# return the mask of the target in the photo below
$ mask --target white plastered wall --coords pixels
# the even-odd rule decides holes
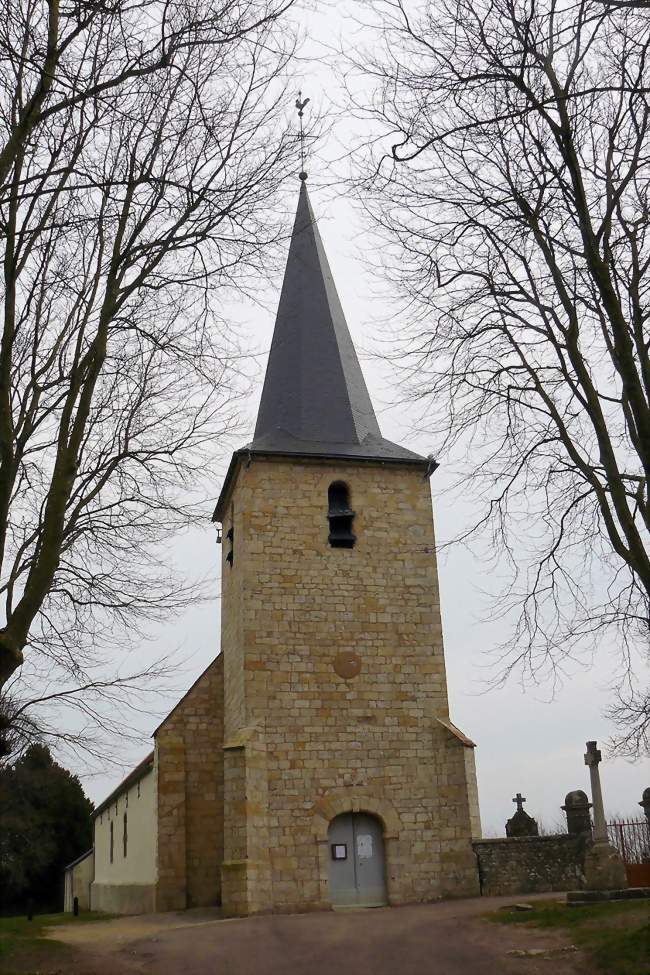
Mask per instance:
[[[149,905],[157,878],[157,859],[156,854],[157,826],[156,777],[153,770],[118,796],[94,821],[95,876],[92,891],[92,909],[129,913],[150,909]],[[124,853],[124,813],[127,817],[127,834],[126,857]],[[110,850],[111,823],[113,827],[113,857],[111,862]]]
[[[66,868],[65,875],[64,900],[64,912],[71,913],[74,908],[74,898],[77,897],[79,909],[84,912],[90,908],[90,889],[93,878],[94,864],[93,849],[84,858],[79,860],[74,866]]]

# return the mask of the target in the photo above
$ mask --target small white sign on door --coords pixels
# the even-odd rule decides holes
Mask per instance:
[[[370,859],[372,856],[372,834],[359,834],[357,837],[357,854],[360,859]]]

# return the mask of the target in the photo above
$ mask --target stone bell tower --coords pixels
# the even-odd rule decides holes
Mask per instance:
[[[303,179],[254,439],[233,457],[214,516],[223,526],[222,644],[224,663],[224,850],[222,898],[227,914],[300,910],[350,904],[404,903],[479,892],[471,838],[480,834],[473,745],[449,720],[430,491],[428,460],[382,438],[330,271]]]

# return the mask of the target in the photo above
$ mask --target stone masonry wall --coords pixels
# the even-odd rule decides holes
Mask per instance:
[[[584,837],[567,835],[486,839],[473,844],[478,860],[482,896],[523,894],[539,892],[575,890],[584,886],[583,869],[585,842]]]
[[[448,717],[448,711],[430,491],[421,469],[397,465],[254,458],[240,468],[224,521],[224,532],[234,529],[234,564],[223,563],[222,640],[225,670],[226,853],[224,867],[224,906],[231,914],[263,909],[286,910],[327,907],[327,824],[335,813],[358,810],[376,814],[384,823],[389,901],[402,903],[478,893],[476,861],[470,843],[478,812],[470,806],[472,763],[465,760],[466,746],[435,719]],[[327,487],[337,479],[348,483],[357,542],[352,550],[328,546]],[[341,653],[358,655],[362,671],[354,678],[341,677],[333,668]]]
[[[470,814],[471,834],[473,839],[477,840],[481,838],[482,832],[477,778],[475,762],[474,750],[470,748],[464,748],[465,772],[465,776],[467,784]]]
[[[232,739],[224,745],[224,860],[222,868],[223,902],[230,914],[247,914],[268,910],[272,902],[270,846],[268,807],[268,781],[265,749],[255,736],[245,732],[238,738]]]
[[[221,896],[221,866],[223,858],[223,659],[219,655],[155,732],[158,805],[158,877],[156,901],[157,910],[173,910],[219,903]]]

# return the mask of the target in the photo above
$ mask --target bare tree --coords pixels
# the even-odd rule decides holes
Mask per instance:
[[[480,502],[482,515],[471,531],[485,529],[495,558],[511,566],[509,584],[499,598],[500,611],[517,606],[518,620],[506,652],[506,673],[516,666],[535,681],[544,678],[587,641],[606,639],[622,707],[631,715],[645,697],[634,681],[632,662],[638,653],[648,661],[650,593],[650,374],[648,316],[650,121],[649,89],[650,15],[638,5],[582,0],[569,4],[548,0],[377,0],[369,4],[381,43],[354,59],[366,87],[372,78],[373,96],[356,97],[358,115],[370,121],[375,139],[363,157],[361,188],[385,243],[386,262],[410,301],[410,322],[402,346],[412,394],[421,401],[426,422],[450,458],[464,457],[464,487]],[[647,747],[647,726],[636,746]]]
[[[177,654],[173,653],[144,666],[138,671],[122,672],[127,661],[113,661],[109,667],[102,660],[87,662],[82,670],[83,681],[68,678],[67,685],[61,682],[65,670],[52,660],[48,668],[39,667],[37,673],[17,671],[0,694],[0,764],[11,764],[34,743],[45,744],[76,765],[82,764],[87,773],[128,767],[132,750],[142,747],[142,724],[155,727],[170,700],[173,675],[179,672]]]
[[[5,610],[0,635],[0,689],[22,665],[25,652],[91,692],[99,680],[92,668],[102,647],[114,657],[125,635],[133,642],[142,623],[184,606],[194,593],[174,577],[160,546],[196,518],[216,448],[234,423],[240,390],[237,340],[223,317],[224,297],[245,289],[268,261],[267,250],[282,230],[274,207],[279,187],[295,157],[295,145],[284,123],[284,79],[296,42],[287,14],[294,0],[73,0],[10,0],[0,19],[0,290],[0,586]]]

